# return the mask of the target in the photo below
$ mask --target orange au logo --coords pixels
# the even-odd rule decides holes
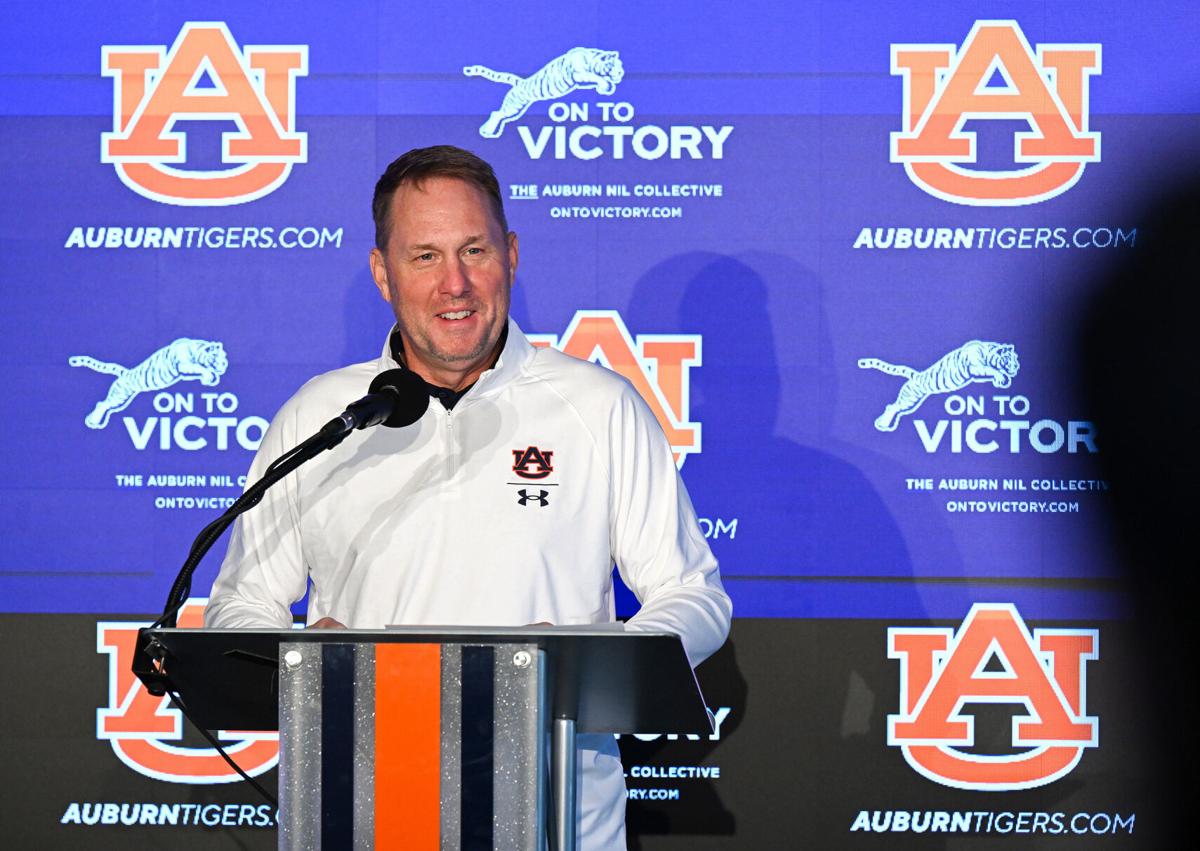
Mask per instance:
[[[931,780],[955,788],[989,791],[1020,790],[1047,784],[1069,773],[1077,765],[1085,748],[1098,746],[1098,719],[1085,715],[1086,662],[1098,658],[1099,631],[1090,629],[1038,629],[1032,635],[1012,604],[975,604],[957,632],[947,628],[891,628],[888,632],[888,657],[900,660],[900,713],[888,717],[888,745],[900,747],[910,767]],[[961,750],[974,746],[974,718],[964,711],[972,703],[1009,703],[1023,705],[1026,712],[1013,718],[1011,740],[1013,748],[1028,748],[1014,753],[991,755]]]
[[[951,44],[892,44],[891,74],[903,76],[903,131],[891,134],[891,162],[903,163],[911,180],[926,192],[949,202],[978,206],[1013,206],[1037,203],[1059,195],[1077,183],[1087,163],[1100,161],[1100,134],[1088,130],[1090,76],[1101,73],[1101,47],[1097,44],[1040,44],[1034,52],[1015,21],[976,21],[961,47]],[[1014,134],[1015,170],[987,171],[963,167],[976,162],[976,133],[962,131],[965,121],[977,119],[1024,119],[1031,130]]]
[[[129,768],[151,778],[175,783],[208,784],[235,782],[242,780],[212,748],[185,747],[175,743],[182,738],[182,718],[179,710],[169,706],[169,698],[151,696],[131,672],[137,630],[149,623],[101,622],[97,624],[97,651],[109,656],[109,705],[97,711],[97,739],[108,739],[115,753]],[[216,736],[229,744],[225,749],[250,776],[257,776],[277,765],[279,749],[278,733],[257,731],[221,731]],[[180,612],[177,626],[189,628],[201,627],[205,599],[191,598]]]
[[[619,313],[614,310],[579,310],[562,335],[530,334],[529,339],[534,346],[550,346],[572,356],[608,367],[629,380],[649,406],[662,427],[672,448],[677,465],[681,467],[687,456],[701,451],[701,426],[689,420],[690,368],[702,363],[701,336],[694,334],[640,334],[635,343]]]
[[[190,206],[218,206],[244,203],[263,197],[278,188],[288,177],[293,164],[307,160],[307,134],[295,132],[295,77],[307,75],[307,47],[302,45],[247,46],[241,51],[223,22],[186,22],[172,46],[103,46],[102,71],[114,81],[114,131],[102,134],[102,162],[113,164],[122,182],[137,193],[161,203]],[[187,162],[187,135],[173,129],[177,121],[235,121],[238,131],[222,134],[222,161],[228,168],[216,170],[181,169],[175,166]]]

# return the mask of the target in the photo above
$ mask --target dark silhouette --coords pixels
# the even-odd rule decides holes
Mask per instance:
[[[1081,320],[1078,341],[1082,387],[1102,442],[1099,461],[1111,486],[1112,536],[1124,568],[1125,587],[1132,602],[1135,661],[1124,684],[1132,720],[1130,734],[1145,731],[1147,751],[1139,755],[1149,786],[1139,792],[1151,815],[1145,825],[1164,847],[1183,847],[1166,841],[1188,828],[1197,737],[1188,727],[1197,699],[1193,657],[1187,649],[1195,620],[1193,605],[1197,596],[1196,558],[1184,536],[1196,514],[1197,457],[1194,445],[1198,384],[1190,367],[1195,355],[1196,280],[1200,262],[1200,179],[1186,180],[1139,220],[1136,248],[1104,276]]]

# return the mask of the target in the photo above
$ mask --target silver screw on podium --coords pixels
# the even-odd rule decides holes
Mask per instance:
[[[524,668],[529,666],[532,660],[531,654],[526,651],[522,650],[515,653],[513,659],[513,664],[519,668]]]

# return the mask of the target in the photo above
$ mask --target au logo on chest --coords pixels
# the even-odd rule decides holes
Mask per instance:
[[[554,454],[553,450],[543,450],[536,446],[530,445],[523,449],[516,449],[512,450],[514,461],[512,469],[514,474],[522,478],[531,480],[544,479],[553,472],[552,459]]]

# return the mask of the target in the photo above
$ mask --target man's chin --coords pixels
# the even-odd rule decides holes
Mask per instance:
[[[437,360],[448,367],[460,368],[470,365],[487,357],[492,347],[485,342],[472,347],[458,346],[444,346],[436,348],[432,353]]]

